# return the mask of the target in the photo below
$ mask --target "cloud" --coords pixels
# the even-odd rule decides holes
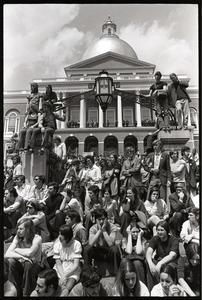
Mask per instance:
[[[120,33],[119,37],[127,42],[132,46],[136,53],[139,59],[156,65],[156,70],[160,70],[164,74],[168,74],[172,72],[180,74],[186,74],[192,79],[192,83],[197,84],[198,70],[198,66],[197,51],[198,47],[196,43],[189,44],[189,42],[184,39],[174,37],[173,32],[177,24],[173,22],[169,27],[160,25],[157,21],[153,21],[149,27],[147,23],[145,23],[142,25],[136,25],[132,23],[127,26],[120,29]]]
[[[56,10],[54,5],[44,5],[5,5],[4,10],[4,76],[5,90],[7,86],[11,89],[29,88],[29,83],[35,78],[66,76],[63,69],[67,65],[72,63],[72,60],[80,56],[79,47],[84,44],[84,33],[79,31],[77,28],[72,28],[70,23],[79,13],[79,5],[59,5]]]

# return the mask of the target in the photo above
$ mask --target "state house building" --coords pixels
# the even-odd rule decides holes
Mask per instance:
[[[137,55],[133,48],[127,43],[119,38],[116,33],[117,27],[115,23],[111,21],[110,15],[102,27],[102,34],[97,42],[91,45],[84,53],[80,62],[64,67],[65,74],[64,78],[45,78],[33,80],[39,87],[39,92],[43,93],[48,84],[52,85],[53,90],[57,93],[59,100],[67,98],[72,100],[67,101],[66,122],[57,121],[57,129],[55,133],[61,136],[63,142],[65,142],[68,152],[76,152],[80,154],[93,151],[97,155],[106,155],[113,153],[124,155],[127,146],[132,145],[143,154],[148,136],[155,131],[155,114],[148,102],[146,106],[138,105],[132,97],[123,94],[121,95],[114,94],[113,99],[106,111],[106,120],[107,126],[103,128],[103,112],[99,105],[95,99],[95,94],[80,94],[93,88],[96,79],[102,70],[106,70],[113,79],[115,86],[123,91],[134,93],[138,90],[143,94],[148,94],[150,86],[155,82],[154,75],[156,66],[150,63],[139,60]],[[160,132],[162,138],[167,149],[174,147],[180,149],[182,145],[186,144],[193,148],[199,149],[198,100],[198,87],[191,86],[187,89],[192,101],[190,104],[190,125],[189,130],[174,130],[170,133]],[[4,94],[4,146],[7,147],[10,138],[14,132],[19,133],[19,129],[23,127],[24,117],[27,101],[27,97],[30,91],[5,91]],[[180,80],[189,82],[190,78],[183,74],[177,74]],[[169,74],[162,76],[162,80],[170,84]],[[149,47],[145,42],[141,47]],[[163,75],[163,70],[159,70]]]

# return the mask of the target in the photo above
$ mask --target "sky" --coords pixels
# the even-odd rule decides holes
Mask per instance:
[[[199,64],[198,59],[198,38],[198,4],[4,4],[3,9],[3,31],[4,91],[17,90],[29,90],[32,79],[65,77],[64,68],[82,60],[83,53],[93,42],[99,39],[102,33],[102,26],[107,20],[109,14],[117,26],[117,36],[131,45],[140,60],[157,65],[155,69],[164,74],[169,74],[173,72],[179,74],[185,74],[191,78],[190,85],[198,85]]]

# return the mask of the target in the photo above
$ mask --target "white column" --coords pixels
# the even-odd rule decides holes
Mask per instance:
[[[62,126],[61,125],[60,123],[62,123],[58,120],[56,120],[57,129],[58,129]],[[59,102],[60,100],[59,101],[60,98],[60,92],[56,92],[58,100]],[[60,112],[57,113],[60,114]]]
[[[122,127],[123,125],[122,109],[122,100],[121,96],[118,95],[117,98],[117,115],[118,127]]]
[[[56,120],[57,129],[60,129],[61,127],[61,121],[60,120]],[[61,115],[61,112],[59,110],[58,114]]]
[[[85,128],[86,126],[86,100],[85,100],[83,95],[81,95],[80,106],[80,128]]]
[[[141,127],[142,126],[141,121],[141,108],[140,104],[136,103],[135,108],[135,115],[137,123],[137,127]],[[140,98],[137,92],[137,96],[136,100],[139,101],[140,101]]]
[[[66,125],[66,119],[65,121],[61,121],[61,129],[63,128],[67,128],[66,127],[65,123]],[[59,111],[61,112],[61,115],[63,115],[63,110]],[[67,112],[65,114],[67,119]]]
[[[103,127],[103,112],[99,104],[99,127]]]

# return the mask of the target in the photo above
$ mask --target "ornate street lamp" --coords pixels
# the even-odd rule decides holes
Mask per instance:
[[[112,78],[108,76],[108,72],[104,70],[98,74],[101,75],[95,79],[96,99],[96,100],[100,106],[103,111],[103,126],[106,127],[106,112],[108,105],[109,104],[110,104],[113,98],[112,92],[113,80]]]

